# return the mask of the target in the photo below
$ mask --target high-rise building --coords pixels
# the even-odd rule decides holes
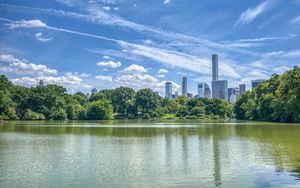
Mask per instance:
[[[208,84],[206,83],[203,85],[205,86],[204,89],[204,96],[205,98],[210,99],[211,97],[211,91]]]
[[[97,89],[95,88],[93,88],[91,92],[91,95],[93,95],[97,93]]]
[[[227,80],[216,80],[218,81],[213,81],[212,84],[212,96],[213,98],[217,98],[221,99],[228,100],[228,84]]]
[[[237,97],[238,99],[239,93],[239,88],[228,88],[228,101],[232,103],[236,102]]]
[[[193,94],[191,93],[187,93],[187,97],[190,99],[194,98],[193,97]]]
[[[218,76],[218,56],[217,54],[213,54],[212,57],[212,81],[217,81],[219,79]]]
[[[207,99],[211,98],[211,91],[207,83],[198,83],[198,98],[209,98]]]
[[[240,96],[246,92],[246,84],[240,84],[239,87],[239,96]]]
[[[170,99],[172,98],[172,82],[166,82],[165,85],[165,98]]]
[[[187,96],[187,77],[183,77],[182,82],[182,96]]]
[[[176,91],[174,95],[174,97],[175,99],[179,97],[179,95],[177,91]]]
[[[250,81],[252,82],[252,89],[253,89],[259,86],[262,82],[267,81],[264,79],[256,79],[258,80],[254,80]]]
[[[40,80],[39,82],[39,86],[42,87],[45,85],[43,80]]]

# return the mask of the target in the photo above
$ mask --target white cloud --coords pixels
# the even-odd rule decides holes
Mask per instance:
[[[8,54],[0,54],[0,71],[3,72],[9,72],[22,75],[35,75],[42,76],[51,75],[55,75],[57,74],[57,70],[51,69],[44,65],[31,63],[28,63],[28,61],[23,59],[23,60],[16,58],[12,55]]]
[[[163,3],[166,4],[170,3],[172,1],[170,0],[164,0]]]
[[[158,72],[158,74],[167,74],[169,71],[165,69],[159,69]]]
[[[123,86],[130,87],[136,90],[138,90],[144,88],[150,88],[153,90],[158,92],[162,95],[164,95],[165,86],[165,82],[167,81],[163,81],[148,74],[138,73],[137,74],[133,74],[127,75],[128,74],[118,76],[115,80],[118,86]],[[174,82],[172,82],[173,86],[173,91],[177,91],[180,87],[181,86]]]
[[[47,25],[41,21],[39,20],[23,20],[19,21],[12,22],[5,24],[7,26],[11,29],[24,28],[43,28],[47,27]]]
[[[88,85],[82,84],[82,79],[74,75],[64,75],[62,76],[55,77],[53,76],[46,76],[28,77],[24,77],[12,79],[12,82],[19,85],[28,86],[34,86],[38,85],[39,81],[42,80],[46,83],[44,84],[55,84],[64,86],[70,88],[68,87],[73,86],[89,88],[91,87]]]
[[[101,8],[105,9],[103,10],[110,11],[111,9],[111,7],[107,6]]]
[[[160,78],[164,78],[166,76],[162,74],[158,74],[160,75],[156,75],[156,77]]]
[[[291,23],[296,24],[300,24],[300,16],[298,16],[294,18],[291,20]]]
[[[47,42],[51,40],[52,40],[52,38],[48,38],[41,36],[44,35],[40,32],[35,34],[36,39],[42,42]]]
[[[263,14],[269,10],[273,5],[274,4],[274,0],[266,0],[255,6],[257,7],[247,9],[246,11],[241,14],[239,18],[235,24],[235,26],[248,24],[252,22],[254,20],[259,16]]]
[[[139,65],[133,64],[123,70],[122,71],[122,72],[137,73],[144,73],[148,72],[144,67]]]
[[[117,68],[123,65],[121,63],[120,61],[116,61],[110,60],[108,61],[102,61],[97,63],[98,66],[106,67]]]
[[[99,75],[95,77],[97,80],[105,81],[112,82],[113,78],[112,80],[112,76],[107,76]]]
[[[106,59],[110,59],[112,57],[105,55],[101,58]]]

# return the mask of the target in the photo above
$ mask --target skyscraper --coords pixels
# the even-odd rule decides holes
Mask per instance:
[[[209,98],[207,99],[211,98],[211,91],[207,83],[198,83],[198,97],[201,98]]]
[[[232,103],[236,102],[236,100],[239,95],[239,88],[228,88],[228,100],[231,104]]]
[[[216,81],[213,81],[212,84],[212,96],[213,98],[217,98],[221,99],[228,100],[228,84],[227,80],[220,80]]]
[[[217,54],[213,54],[212,57],[212,81],[217,81],[219,79],[218,76],[218,56]]]
[[[257,87],[263,82],[266,80],[264,79],[256,79],[258,80],[254,80],[250,81],[252,82],[252,89],[256,88]]]
[[[45,85],[43,80],[40,80],[39,82],[39,86],[42,87]]]
[[[97,93],[97,89],[95,88],[93,88],[91,92],[91,95],[93,95]]]
[[[246,84],[240,84],[239,87],[239,96],[240,96],[246,92]]]
[[[166,82],[165,85],[165,98],[170,99],[172,98],[172,82]]]
[[[187,77],[183,77],[182,82],[182,96],[187,96]]]

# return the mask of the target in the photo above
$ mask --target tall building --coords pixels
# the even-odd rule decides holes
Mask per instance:
[[[39,82],[39,86],[42,87],[45,85],[43,80],[40,80]]]
[[[217,81],[219,79],[218,74],[218,56],[217,54],[213,54],[212,57],[212,81]]]
[[[239,93],[239,88],[228,88],[228,100],[231,104],[232,103],[236,102],[237,97],[238,99]]]
[[[176,91],[174,95],[174,97],[175,99],[179,97],[179,95],[177,91]]]
[[[166,82],[165,85],[165,98],[170,99],[172,98],[172,82]]]
[[[259,86],[262,82],[267,81],[264,79],[256,79],[258,80],[254,80],[250,81],[252,82],[252,89],[253,89]]]
[[[227,80],[220,80],[216,81],[213,81],[212,84],[212,96],[213,98],[217,98],[221,99],[228,100],[228,84]]]
[[[97,89],[95,88],[93,88],[91,92],[91,95],[93,95],[97,93]]]
[[[198,83],[198,97],[201,98],[209,98],[207,99],[211,98],[211,91],[207,83]]]
[[[240,96],[246,92],[246,84],[240,84],[239,87],[239,96]]]
[[[194,98],[193,97],[193,94],[191,93],[187,93],[187,97],[190,99]]]
[[[183,77],[182,82],[182,96],[187,96],[187,77]]]

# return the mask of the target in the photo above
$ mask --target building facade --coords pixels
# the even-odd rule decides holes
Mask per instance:
[[[210,99],[211,97],[211,91],[207,83],[198,83],[198,98],[206,98]]]
[[[240,84],[239,87],[239,96],[240,96],[246,92],[246,84]]]
[[[218,73],[218,56],[217,54],[213,54],[212,57],[212,81],[216,81],[219,80]]]
[[[165,98],[170,99],[172,98],[172,82],[166,82],[165,85]]]
[[[182,82],[182,96],[187,96],[187,77],[183,77]]]
[[[213,81],[212,84],[212,96],[213,98],[217,98],[221,99],[228,100],[228,84],[227,80],[216,80],[218,81]]]
[[[252,89],[254,89],[259,86],[262,82],[267,81],[264,79],[256,79],[258,80],[253,80],[251,81],[252,85]]]

